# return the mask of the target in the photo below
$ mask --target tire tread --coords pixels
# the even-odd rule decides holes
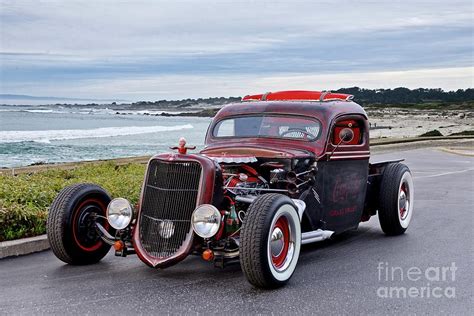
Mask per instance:
[[[284,285],[287,282],[271,282],[263,266],[266,260],[263,256],[262,249],[266,248],[267,239],[265,228],[265,223],[269,211],[276,200],[282,198],[282,194],[270,193],[261,196],[250,205],[244,222],[241,229],[240,261],[242,269],[248,280],[254,286],[262,288],[273,288]]]
[[[71,212],[69,204],[81,191],[88,190],[96,190],[104,193],[108,195],[100,186],[89,183],[79,183],[77,184],[73,184],[62,189],[53,201],[49,209],[46,228],[48,240],[52,250],[56,257],[62,261],[69,264],[86,264],[98,262],[103,256],[79,258],[72,253],[72,250],[65,245],[65,238],[67,222]]]
[[[401,227],[398,216],[398,205],[397,203],[399,196],[398,188],[402,177],[405,172],[410,172],[408,167],[404,164],[400,163],[392,163],[387,166],[384,171],[380,187],[379,206],[379,213],[378,215],[380,224],[383,231],[386,235],[399,235],[405,233],[406,228]]]

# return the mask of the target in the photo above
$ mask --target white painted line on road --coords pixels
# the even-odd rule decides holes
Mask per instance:
[[[474,151],[471,149],[473,148],[457,150],[452,148],[441,148],[440,150],[445,152],[462,156],[474,157]]]
[[[446,175],[462,173],[472,171],[474,170],[474,168],[470,168],[468,169],[460,170],[451,172],[447,172],[438,174],[430,175],[415,177],[413,178],[416,179],[425,178],[429,178],[438,177]]]

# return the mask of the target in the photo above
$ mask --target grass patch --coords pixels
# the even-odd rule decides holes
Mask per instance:
[[[39,235],[46,233],[46,220],[49,207],[55,197],[61,189],[70,184],[87,182],[97,184],[103,187],[114,197],[124,197],[130,200],[133,206],[138,200],[146,165],[135,163],[124,165],[118,165],[113,162],[104,162],[96,164],[85,165],[69,170],[50,169],[32,174],[8,175],[0,175],[0,241],[9,240]]]

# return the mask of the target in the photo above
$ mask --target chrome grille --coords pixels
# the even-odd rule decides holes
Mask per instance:
[[[202,168],[198,162],[165,161],[156,159],[149,162],[147,181],[144,190],[140,216],[140,241],[145,251],[150,255],[157,258],[166,258],[171,256],[177,252],[183,244],[191,228],[191,216],[197,204],[198,193]]]

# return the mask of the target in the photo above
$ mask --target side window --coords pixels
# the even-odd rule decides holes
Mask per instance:
[[[220,122],[219,122],[214,131],[214,136],[219,137],[231,137],[235,135],[235,121],[233,120],[225,120]]]
[[[362,144],[363,140],[363,126],[362,122],[352,119],[347,120],[343,120],[339,121],[335,124],[334,129],[332,135],[332,142],[335,146],[341,142],[340,134],[343,129],[348,128],[352,130],[355,136],[348,142],[341,144],[342,145],[355,145]]]

